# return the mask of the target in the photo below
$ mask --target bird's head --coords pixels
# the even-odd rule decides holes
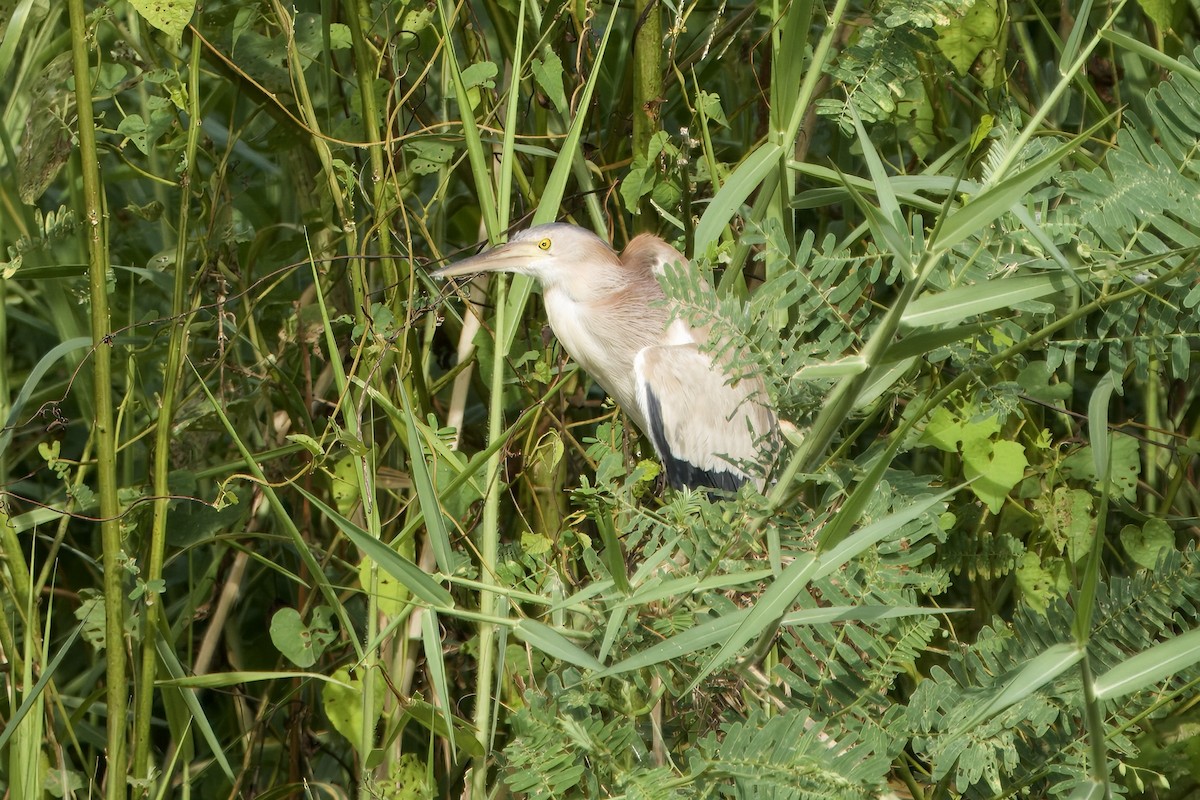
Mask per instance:
[[[595,234],[577,226],[565,223],[551,223],[530,228],[514,234],[508,242],[461,261],[449,265],[434,272],[435,277],[453,277],[488,272],[507,272],[527,275],[537,278],[542,285],[561,287],[575,294],[579,289],[609,283],[608,274],[621,263],[612,248]]]

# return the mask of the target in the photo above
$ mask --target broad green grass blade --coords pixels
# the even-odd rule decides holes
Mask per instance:
[[[439,568],[443,574],[452,574],[454,561],[451,543],[444,516],[425,458],[425,450],[414,419],[413,407],[402,380],[398,386],[404,418],[412,480],[425,521],[430,543]]]
[[[436,736],[449,739],[452,735],[446,724],[447,714],[429,703],[411,698],[405,705],[404,714]],[[474,733],[469,722],[457,716],[449,715],[450,719],[457,734],[453,738],[461,751],[471,758],[480,757],[485,753],[484,749],[474,737]]]
[[[604,670],[598,677],[608,677],[640,669],[687,655],[723,642],[731,635],[750,613],[750,609],[743,609],[709,620],[635,654]]]
[[[1200,82],[1200,70],[1193,65],[1179,60],[1159,50],[1149,43],[1114,30],[1104,30],[1099,33],[1101,38],[1121,48],[1129,51],[1171,73],[1179,73],[1196,82]]]
[[[345,534],[357,548],[398,580],[418,598],[439,610],[452,610],[456,604],[449,592],[415,564],[402,556],[395,550],[374,537],[313,495],[299,486],[293,486]]]
[[[820,578],[839,569],[853,558],[890,535],[897,532],[907,523],[918,518],[927,511],[958,492],[963,487],[959,486],[910,505],[900,511],[889,515],[866,526],[831,546],[829,550],[820,555],[814,578]]]
[[[903,526],[958,491],[954,489],[913,504],[903,510],[868,525],[837,543],[827,552],[817,556],[798,556],[763,594],[715,655],[706,664],[689,685],[689,692],[748,642],[766,631],[786,614],[789,606],[810,581],[831,573],[868,548],[897,531]]]
[[[1093,466],[1097,477],[1107,477],[1109,468],[1110,431],[1108,425],[1108,410],[1111,396],[1116,387],[1115,376],[1108,371],[1098,382],[1089,399],[1088,408],[1088,429],[1093,458]],[[1107,491],[1107,484],[1098,488],[1102,491]]]
[[[495,244],[500,234],[494,186],[488,160],[483,148],[478,125],[467,87],[463,79],[452,36],[454,26],[450,25],[444,2],[438,0],[437,7],[442,24],[441,32],[445,43],[443,50],[445,59],[454,87],[464,139],[482,219],[490,241]]]
[[[701,682],[727,661],[750,640],[760,635],[781,618],[815,575],[820,561],[814,556],[800,553],[783,571],[775,582],[764,591],[741,623],[723,643],[718,652],[707,661],[690,683],[686,692],[694,691]]]
[[[1096,130],[1107,124],[1109,120],[1105,119],[1090,128],[1082,134],[1075,137],[1024,169],[975,195],[963,206],[950,213],[930,246],[936,251],[945,251],[978,232],[1022,201],[1027,192],[1060,168],[1060,162],[1089,139]]]
[[[338,595],[298,529],[295,522],[266,477],[253,454],[237,432],[221,404],[212,393],[193,363],[189,362],[198,385],[235,446],[245,461],[246,467],[256,480],[259,488],[267,500],[274,519],[292,541],[298,555],[321,592],[323,597],[336,614],[345,634],[358,656],[362,657],[361,644],[357,632],[344,606],[338,599]],[[312,498],[297,485],[293,484],[294,488]]]
[[[860,375],[868,369],[870,365],[862,356],[854,355],[841,358],[835,361],[814,364],[803,367],[797,375],[798,379],[805,380],[836,379]]]
[[[615,580],[607,579],[589,584],[579,591],[561,600],[550,607],[549,613],[554,614],[567,609],[582,609],[589,600],[616,590]]]
[[[873,370],[869,378],[861,387],[858,395],[855,400],[855,407],[861,409],[866,408],[872,404],[890,388],[907,375],[918,362],[917,357],[912,357],[899,361],[883,361],[878,368]]]
[[[1074,635],[1077,643],[1084,646],[1090,638],[1101,577],[1102,563],[1101,557],[1104,550],[1106,525],[1110,499],[1111,473],[1111,435],[1108,423],[1109,417],[1108,410],[1112,393],[1116,387],[1116,379],[1113,373],[1107,372],[1098,382],[1089,400],[1088,409],[1088,429],[1092,447],[1096,480],[1095,489],[1100,496],[1095,518],[1095,526],[1092,546],[1078,580],[1079,589],[1075,607]]]
[[[877,215],[874,208],[861,197],[851,184],[846,184],[847,190],[864,211],[869,210],[868,219],[876,233],[877,240],[885,242],[894,257],[900,259],[910,277],[912,269],[913,243],[889,176],[853,104],[849,105],[856,133],[879,205]]]
[[[26,25],[35,15],[35,10],[41,5],[33,0],[22,0],[14,6],[6,3],[9,7],[5,10],[11,15],[6,26],[3,39],[0,43],[0,80],[6,80],[8,72],[13,60],[18,45],[22,40]]]
[[[716,243],[725,227],[748,197],[758,186],[769,172],[776,168],[782,149],[777,143],[763,142],[732,173],[713,197],[698,223],[695,234],[695,253],[701,257]]]
[[[521,105],[520,93],[522,76],[520,67],[524,62],[523,54],[526,12],[526,0],[521,0],[516,21],[516,39],[511,61],[510,80],[506,100],[506,112],[500,156],[500,165],[497,189],[497,220],[499,229],[507,229],[510,222],[513,165],[515,154],[514,146],[518,122],[518,110]]]
[[[457,749],[454,733],[454,726],[449,709],[453,708],[450,697],[444,654],[444,647],[436,612],[431,609],[421,611],[422,636],[423,646],[426,662],[434,692],[439,702],[439,708],[444,712],[447,736],[452,755]]]
[[[640,586],[632,595],[619,601],[618,605],[631,606],[651,603],[688,594],[697,591],[710,591],[756,583],[770,578],[774,572],[769,569],[717,575],[702,579],[698,576],[691,576],[669,579]]]
[[[901,325],[906,328],[917,328],[959,323],[968,318],[1011,307],[1020,303],[1038,299],[1064,290],[1073,284],[1061,273],[1049,273],[1044,275],[1000,278],[981,283],[958,287],[942,292],[922,296],[911,302],[901,318]]]
[[[613,609],[605,626],[605,633],[601,643],[598,660],[603,663],[608,659],[617,636],[623,627],[630,611],[629,605],[618,605]]]
[[[192,723],[199,731],[225,776],[232,782],[236,780],[232,768],[227,759],[223,748],[227,746],[216,733],[194,691],[181,687],[181,698],[192,715]],[[172,679],[178,680],[184,678],[186,673],[169,641],[161,635],[156,637],[156,650],[163,666]]]
[[[533,620],[523,619],[514,626],[513,631],[520,638],[532,646],[545,653],[575,666],[598,672],[604,670],[604,664],[549,626]]]
[[[1200,630],[1192,630],[1165,642],[1160,643],[1130,658],[1096,678],[1094,685],[1095,697],[1100,700],[1118,698],[1138,690],[1160,683],[1175,674],[1200,662]]]
[[[783,626],[804,625],[815,625],[850,621],[865,622],[913,616],[939,616],[950,613],[968,613],[970,609],[944,609],[929,607],[905,606],[860,605],[862,606],[835,606],[801,610],[785,615],[779,624]]]
[[[83,627],[82,623],[75,626],[52,659],[43,669],[36,682],[24,692],[20,706],[8,716],[0,733],[0,752],[4,749],[10,738],[18,729],[22,720],[39,699],[73,644],[78,637]]]
[[[244,684],[285,679],[313,680],[336,684],[347,689],[355,689],[355,686],[322,673],[284,670],[285,671],[239,671],[215,673],[200,675],[184,675],[156,681],[156,685],[160,686],[202,689],[215,689]]]
[[[955,731],[966,732],[973,730],[981,723],[1008,708],[1054,680],[1081,660],[1084,654],[1084,649],[1074,644],[1065,643],[1052,646],[1026,663],[1002,685],[995,690],[991,700],[970,718],[955,726]]]
[[[984,334],[994,326],[992,322],[978,322],[964,325],[938,329],[907,335],[886,349],[880,363],[887,364],[925,355],[941,347]],[[909,305],[910,309],[920,302],[920,298]],[[902,316],[902,326],[904,321]]]

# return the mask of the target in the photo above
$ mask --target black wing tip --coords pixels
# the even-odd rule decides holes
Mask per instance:
[[[695,489],[716,490],[735,493],[748,481],[747,477],[726,469],[714,470],[706,470],[673,455],[666,440],[660,402],[653,392],[647,389],[646,393],[649,430],[647,432],[666,469],[668,483],[675,489]]]
[[[688,462],[666,456],[664,460],[669,484],[675,489],[697,489],[718,490],[735,493],[748,481],[746,477],[727,470],[704,470]]]

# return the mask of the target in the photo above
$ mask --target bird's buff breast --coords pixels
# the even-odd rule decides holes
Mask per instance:
[[[565,292],[555,289],[544,292],[548,320],[555,335],[568,354],[622,406],[628,406],[635,402],[631,369],[620,371],[621,353],[613,351],[614,335],[620,337],[620,332],[606,331],[602,325],[598,327],[592,313],[583,304],[576,301]]]

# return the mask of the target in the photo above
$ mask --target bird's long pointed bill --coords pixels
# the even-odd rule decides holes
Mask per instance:
[[[446,266],[431,273],[434,277],[445,278],[476,274],[486,272],[524,272],[528,267],[530,260],[538,254],[537,246],[531,242],[511,242],[488,250],[472,257]]]

